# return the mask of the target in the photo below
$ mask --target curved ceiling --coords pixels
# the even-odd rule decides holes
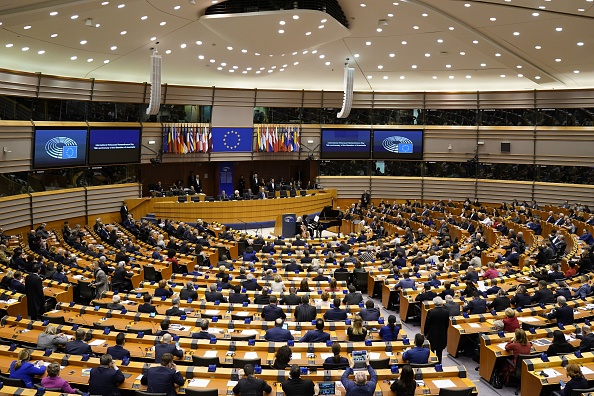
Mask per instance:
[[[343,66],[347,58],[356,70],[354,88],[358,91],[436,91],[544,89],[594,87],[594,0],[413,0],[399,1],[375,0],[339,0],[349,22],[349,30],[319,11],[284,11],[215,18],[204,17],[204,10],[217,1],[202,0],[5,0],[0,5],[0,68],[73,77],[139,82],[150,81],[150,48],[156,47],[163,56],[163,83],[222,87],[343,90]]]

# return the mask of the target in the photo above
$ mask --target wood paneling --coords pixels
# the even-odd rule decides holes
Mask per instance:
[[[421,199],[421,188],[422,186],[420,178],[394,177],[371,177],[371,192],[373,201],[378,201],[378,199],[388,199],[391,201],[395,199],[401,200],[412,199]],[[359,197],[360,197],[363,191],[361,190],[357,190]]]
[[[337,191],[337,198],[342,199],[344,198],[349,199],[359,199],[361,195],[365,190],[369,190],[371,186],[369,177],[365,176],[339,177],[341,176],[320,176],[318,179],[318,183],[325,189],[332,189]]]
[[[73,188],[69,189],[33,193],[31,194],[33,215],[32,218],[34,224],[46,222],[58,221],[65,218],[74,217],[85,216],[85,188]]]

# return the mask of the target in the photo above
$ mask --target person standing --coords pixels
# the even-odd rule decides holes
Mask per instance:
[[[129,212],[125,201],[124,201],[120,209],[121,221],[122,223],[128,219],[128,216]]]
[[[93,261],[93,268],[95,279],[91,285],[96,288],[96,298],[102,298],[102,294],[108,291],[109,287],[106,274],[99,266],[99,261]]]
[[[33,267],[33,273],[29,274],[25,280],[25,289],[27,296],[27,303],[28,313],[32,320],[38,320],[44,312],[45,300],[42,281],[39,275],[41,269],[41,265],[35,264]]]
[[[435,353],[440,364],[442,361],[442,353],[447,344],[447,334],[449,323],[449,312],[443,305],[444,303],[442,297],[434,297],[433,302],[436,307],[428,311],[424,326],[423,332],[429,341],[431,346],[431,350]]]

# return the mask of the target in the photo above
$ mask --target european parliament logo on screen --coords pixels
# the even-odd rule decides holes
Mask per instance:
[[[413,143],[410,139],[400,136],[392,136],[385,138],[382,142],[382,146],[388,151],[395,153],[412,153],[414,147]]]
[[[68,159],[76,159],[77,157],[78,147],[77,143],[73,139],[66,137],[61,136],[59,137],[55,137],[51,139],[46,143],[45,148],[47,155],[51,157],[59,160]]]
[[[423,155],[423,130],[375,130],[373,133],[373,159],[391,159],[414,160],[422,159]]]

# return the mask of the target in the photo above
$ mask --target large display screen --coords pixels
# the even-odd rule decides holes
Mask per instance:
[[[40,127],[35,129],[33,157],[33,169],[42,169],[68,167],[82,166],[86,166],[87,142],[87,128],[46,128]]]
[[[371,152],[371,134],[370,130],[346,129],[323,129],[321,143],[321,159],[369,159]]]
[[[136,163],[140,162],[141,146],[141,128],[91,128],[89,135],[89,165],[100,165],[115,164]]]
[[[375,130],[373,133],[373,159],[423,160],[423,130]]]

